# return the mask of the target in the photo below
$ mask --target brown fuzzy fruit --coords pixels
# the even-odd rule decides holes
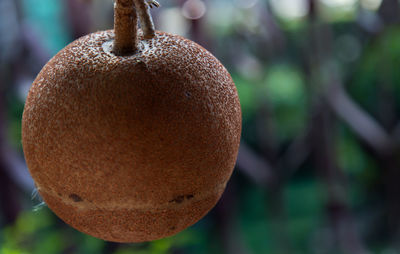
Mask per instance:
[[[50,208],[62,219],[76,229],[102,239],[119,242],[133,242],[148,241],[172,235],[193,224],[205,215],[218,201],[232,172],[237,156],[241,130],[241,112],[236,88],[228,72],[216,58],[200,46],[179,36],[158,32],[153,39],[146,39],[139,35],[138,53],[130,56],[116,56],[111,53],[113,30],[88,35],[70,44],[49,61],[37,77],[29,93],[23,115],[22,138],[26,161],[40,193]]]

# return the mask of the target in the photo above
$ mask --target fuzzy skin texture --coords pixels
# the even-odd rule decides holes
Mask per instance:
[[[80,231],[105,240],[119,242],[138,242],[154,240],[176,234],[201,219],[218,201],[232,173],[237,155],[241,132],[241,111],[236,88],[228,72],[212,54],[193,42],[178,36],[156,31],[155,38],[147,40],[140,38],[139,51],[136,55],[122,57],[113,55],[110,50],[114,36],[113,31],[104,31],[85,36],[70,44],[49,61],[33,83],[26,102],[22,125],[22,140],[27,165],[40,193],[50,208],[64,221]]]

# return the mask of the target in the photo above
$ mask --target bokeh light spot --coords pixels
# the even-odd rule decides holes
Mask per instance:
[[[188,18],[186,19],[196,20],[202,18],[205,14],[207,10],[205,3],[201,0],[189,0],[185,2],[182,8],[182,12],[184,17]]]
[[[350,8],[354,6],[356,4],[357,0],[321,0],[324,4],[330,7],[339,7],[344,8],[348,7]]]
[[[165,8],[160,14],[158,18],[156,26],[161,30],[167,32],[180,35],[182,36],[186,36],[189,30],[189,26],[186,19],[185,18],[182,14],[180,8],[176,7],[172,7],[170,8]]]
[[[371,10],[377,10],[380,6],[382,2],[382,0],[361,0],[361,4],[363,8]]]
[[[308,13],[308,9],[307,2],[304,0],[271,0],[271,5],[273,10],[276,14],[282,18],[289,19],[296,19],[301,18],[307,15]]]

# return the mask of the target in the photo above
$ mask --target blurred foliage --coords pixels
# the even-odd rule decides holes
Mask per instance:
[[[20,151],[22,151],[22,143],[20,142],[21,138],[21,121],[24,105],[23,101],[19,100],[15,95],[15,94],[10,93],[7,99],[8,111],[8,122],[7,135],[12,146],[16,149]]]
[[[400,66],[400,30],[396,27],[392,27],[386,31],[383,35],[369,43],[362,58],[354,76],[354,80],[349,88],[349,92],[357,101],[362,106],[375,117],[380,118],[380,107],[375,104],[380,103],[379,97],[383,94],[393,103],[398,114],[400,111],[400,86],[399,82],[400,78],[400,73],[398,70],[398,66]]]
[[[42,40],[40,43],[44,45],[46,49],[48,49],[51,54],[54,55],[66,45],[71,40],[69,33],[65,15],[66,15],[64,8],[63,1],[43,0],[38,1],[34,0],[23,0],[22,3],[23,8],[24,22],[30,23],[30,29],[34,29]]]
[[[1,231],[0,238],[0,254],[16,253],[21,254],[58,253],[77,253],[94,254],[103,253],[106,247],[107,243],[103,241],[79,232],[67,226],[63,225],[55,215],[45,206],[37,211],[28,210],[21,213],[14,225],[8,226]],[[208,250],[199,251],[202,246],[206,246],[206,239],[202,239],[202,235],[192,229],[189,229],[172,237],[155,241],[148,244],[128,244],[120,247],[113,251],[114,254],[125,254],[130,253],[141,254],[145,253],[160,254],[172,253],[172,251],[178,247],[192,249],[191,253],[207,253]]]
[[[259,100],[265,100],[270,103],[272,114],[271,121],[275,123],[276,127],[275,131],[283,141],[290,140],[299,135],[303,131],[307,121],[307,102],[306,91],[304,85],[304,80],[300,71],[293,66],[285,65],[278,65],[269,67],[263,89]]]

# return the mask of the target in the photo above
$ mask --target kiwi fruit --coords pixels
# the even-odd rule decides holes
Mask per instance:
[[[237,91],[229,73],[213,55],[196,43],[179,36],[153,30],[145,0],[125,1],[116,0],[116,24],[123,24],[113,30],[97,32],[83,37],[69,44],[48,62],[37,76],[28,94],[22,120],[22,141],[26,162],[39,192],[50,209],[66,223],[80,231],[104,240],[118,242],[139,242],[155,240],[176,234],[201,219],[219,200],[232,173],[237,156],[241,132],[241,111]],[[141,21],[142,30],[136,28],[137,12]],[[119,13],[118,7],[126,11]]]

